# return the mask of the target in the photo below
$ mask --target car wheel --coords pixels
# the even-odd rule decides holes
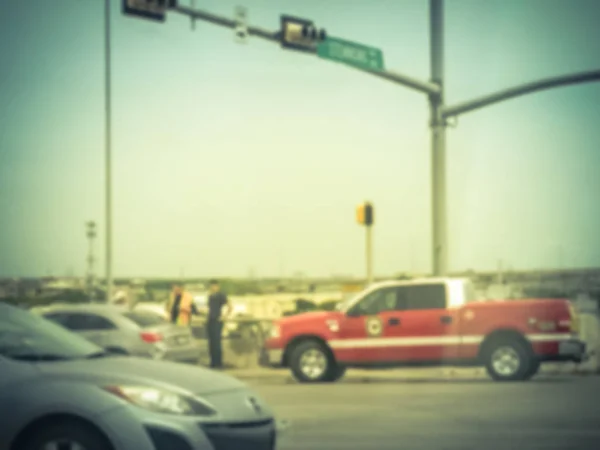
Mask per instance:
[[[297,381],[307,383],[312,383],[336,381],[343,375],[330,352],[323,344],[315,341],[306,341],[298,344],[292,351],[290,365],[293,374]]]
[[[492,379],[496,381],[522,381],[530,378],[536,373],[533,370],[535,360],[524,344],[515,339],[501,340],[491,343],[487,349],[485,359],[487,372]]]
[[[104,435],[90,426],[85,424],[66,421],[62,421],[48,425],[44,425],[38,428],[31,430],[30,436],[18,445],[18,450],[112,450],[113,447]]]

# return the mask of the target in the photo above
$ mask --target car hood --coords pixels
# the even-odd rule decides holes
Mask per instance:
[[[201,367],[189,365],[131,357],[108,356],[103,358],[54,362],[46,362],[37,364],[40,370],[45,376],[54,376],[75,381],[85,381],[103,384],[124,384],[157,387],[201,395],[246,388],[245,384],[229,375]]]
[[[284,317],[278,320],[278,324],[283,327],[291,325],[301,324],[309,322],[323,322],[328,319],[337,319],[344,315],[340,312],[334,311],[315,311],[313,312],[309,312],[301,313],[296,315]]]

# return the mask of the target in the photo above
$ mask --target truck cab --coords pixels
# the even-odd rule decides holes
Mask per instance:
[[[582,361],[585,356],[585,346],[577,337],[576,315],[567,300],[535,299],[512,301],[476,301],[472,283],[469,279],[429,278],[425,279],[376,283],[352,298],[340,303],[337,312],[312,312],[281,319],[273,325],[263,353],[262,364],[277,367],[289,367],[297,380],[307,382],[335,381],[341,378],[348,367],[375,368],[418,366],[485,366],[490,376],[495,380],[504,381],[529,379],[536,374],[543,361]]]

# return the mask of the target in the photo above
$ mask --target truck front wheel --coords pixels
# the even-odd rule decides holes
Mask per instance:
[[[531,378],[537,371],[535,366],[536,360],[524,344],[515,339],[503,339],[490,343],[485,352],[485,362],[487,371],[490,377],[496,381],[522,381]]]
[[[329,349],[319,342],[315,341],[304,341],[296,345],[291,352],[290,365],[291,370],[294,377],[297,381],[305,383],[333,382],[339,380],[344,374],[345,368],[337,364]]]

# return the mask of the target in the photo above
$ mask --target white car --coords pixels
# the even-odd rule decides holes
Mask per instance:
[[[236,449],[274,450],[279,427],[269,406],[241,381],[222,373],[194,366],[111,354],[81,337],[33,313],[0,303],[0,450],[84,449],[89,450],[141,450],[174,449],[197,450]]]

